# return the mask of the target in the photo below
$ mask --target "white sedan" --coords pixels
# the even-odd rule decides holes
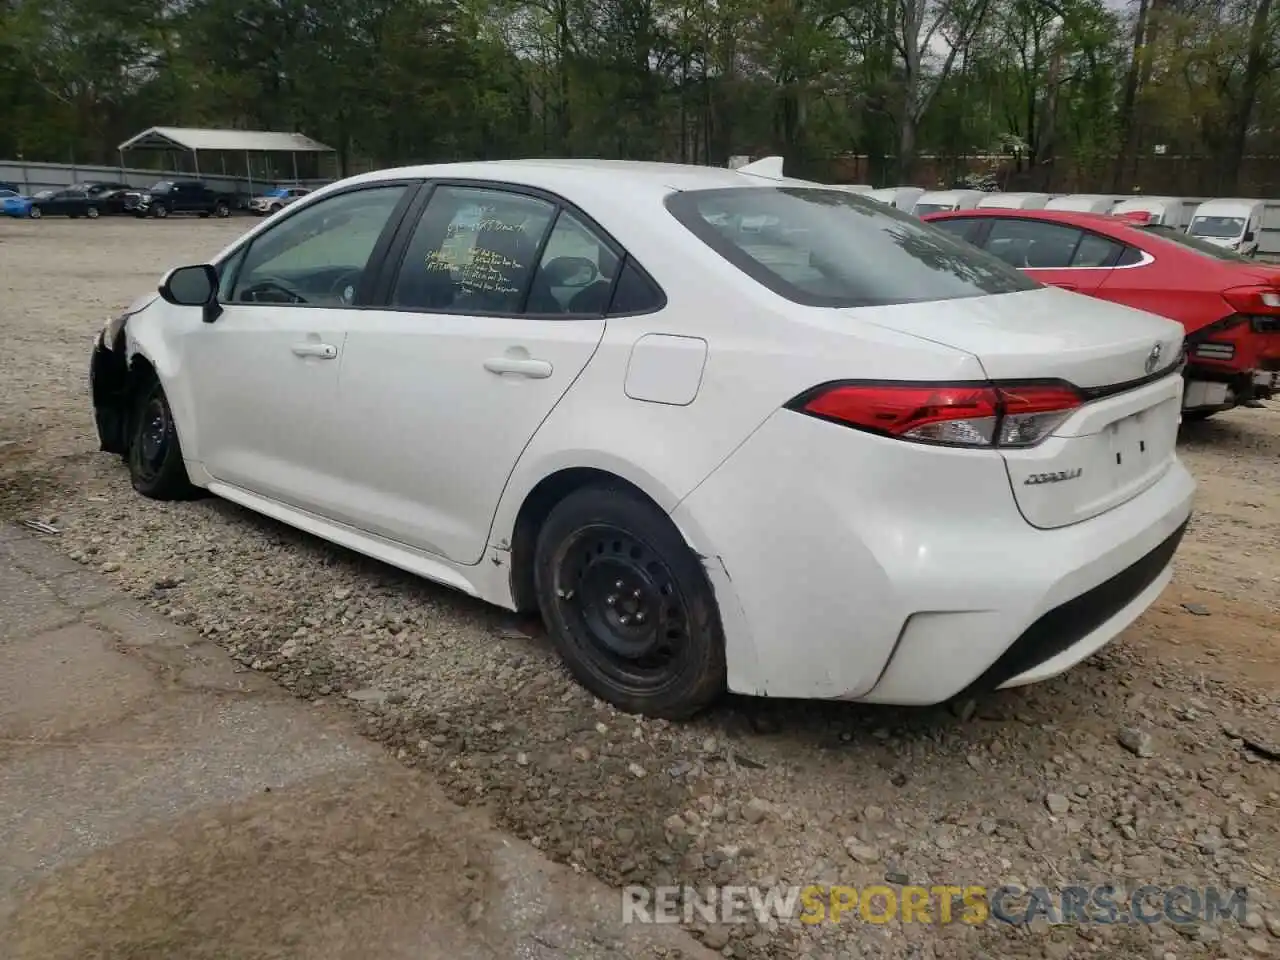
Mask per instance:
[[[747,694],[921,704],[1052,677],[1097,650],[1145,610],[1171,578],[1171,560],[1190,516],[1194,483],[1175,455],[1181,391],[1181,326],[1144,313],[1050,288],[912,218],[848,192],[746,171],[626,162],[548,160],[423,166],[365,174],[316,191],[242,237],[208,263],[173,269],[153,293],[107,324],[94,347],[91,386],[102,448],[123,455],[140,494],[168,500],[204,490],[391,564],[510,609],[539,610],[566,665],[589,690],[629,711],[679,718],[728,690]]]

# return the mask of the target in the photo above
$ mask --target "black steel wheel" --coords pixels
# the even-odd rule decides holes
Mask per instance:
[[[594,694],[630,712],[673,718],[687,717],[708,704],[723,690],[725,682],[724,643],[715,600],[701,565],[668,518],[657,507],[625,487],[590,487],[573,492],[552,510],[539,535],[535,553],[535,584],[544,620],[563,660],[578,680]]]
[[[164,500],[190,499],[198,491],[191,485],[187,475],[172,413],[160,383],[153,378],[137,391],[132,419],[128,461],[132,484],[135,490],[150,498]]]

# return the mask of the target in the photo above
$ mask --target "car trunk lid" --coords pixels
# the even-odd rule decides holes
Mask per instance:
[[[1044,289],[948,302],[945,321],[936,304],[912,304],[875,311],[874,323],[973,353],[991,380],[1001,382],[1060,380],[1076,386],[1085,402],[1035,448],[1002,448],[1015,500],[1028,523],[1039,528],[1061,527],[1097,516],[1132,499],[1155,482],[1173,465],[1183,383],[1179,371],[1184,331],[1179,324],[1136,310],[1055,289]]]

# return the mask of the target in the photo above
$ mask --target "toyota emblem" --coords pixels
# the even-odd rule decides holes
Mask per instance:
[[[1155,371],[1159,363],[1162,351],[1161,344],[1157,342],[1151,349],[1146,359],[1144,368],[1146,373],[1149,374]]]

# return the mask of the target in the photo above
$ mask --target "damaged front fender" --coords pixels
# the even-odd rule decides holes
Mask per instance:
[[[130,392],[130,381],[128,364],[123,344],[123,324],[115,339],[115,349],[111,348],[106,340],[106,330],[99,334],[92,354],[90,366],[90,382],[95,421],[101,450],[124,455],[127,451],[127,415]]]

